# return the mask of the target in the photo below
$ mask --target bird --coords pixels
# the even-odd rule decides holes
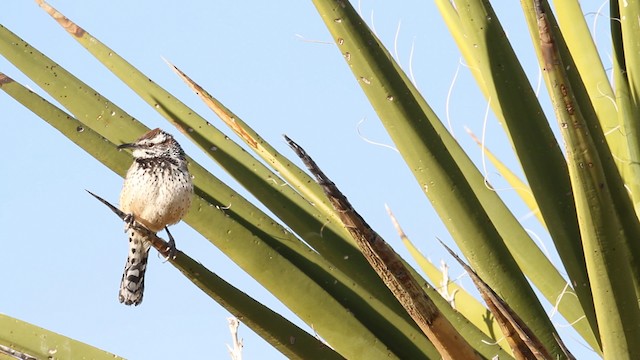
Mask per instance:
[[[190,207],[193,193],[192,178],[188,170],[186,155],[181,147],[171,134],[157,128],[146,133],[132,143],[120,144],[117,149],[131,149],[134,160],[127,172],[119,199],[120,208],[125,214],[125,231],[128,235],[129,249],[119,291],[119,301],[124,304],[137,306],[143,301],[144,281],[150,245],[143,234],[132,226],[134,222],[142,225],[155,234],[165,229],[169,235],[170,257],[175,256],[175,243],[167,227],[177,223],[186,215]]]

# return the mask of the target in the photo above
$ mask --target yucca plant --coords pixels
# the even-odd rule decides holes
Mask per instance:
[[[560,2],[553,13],[546,2],[522,1],[522,9],[557,121],[549,121],[490,3],[483,1],[436,1],[441,13],[487,103],[502,126],[528,182],[511,177],[508,167],[501,170],[540,218],[560,257],[554,266],[467,155],[387,49],[348,1],[313,1],[332,38],[424,194],[442,220],[469,266],[469,273],[479,287],[488,309],[462,288],[440,282],[444,274],[416,250],[441,246],[434,241],[423,244],[424,234],[411,242],[398,225],[400,236],[433,285],[385,248],[368,250],[384,243],[355,211],[320,171],[330,159],[322,158],[323,148],[313,150],[319,168],[312,169],[321,187],[297,165],[293,155],[268,144],[279,140],[262,137],[250,126],[255,122],[227,107],[177,67],[169,66],[245,144],[240,146],[96,38],[41,0],[37,2],[74,38],[148,104],[215,161],[252,195],[243,196],[199,164],[206,159],[192,160],[190,167],[197,188],[193,207],[184,221],[248,273],[317,333],[327,344],[220,278],[217,266],[202,266],[188,249],[171,261],[190,281],[290,358],[512,358],[570,358],[542,302],[550,302],[594,352],[608,359],[634,359],[640,355],[639,334],[637,243],[640,228],[636,214],[637,193],[635,120],[637,105],[635,44],[637,5],[610,4],[613,51],[613,86],[607,77],[577,1]],[[60,104],[54,105],[4,74],[0,78],[2,89],[120,176],[132,159],[115,147],[138,136],[148,128],[100,93],[2,26],[0,30],[0,53]],[[3,347],[42,357],[63,345],[37,346],[11,330],[0,337]],[[73,222],[74,207],[56,203],[56,210],[68,215],[71,237],[94,236],[93,225]],[[152,315],[171,324],[175,304]],[[363,250],[377,267],[378,275],[361,254]],[[99,222],[117,220],[105,210]],[[80,346],[70,357],[88,356]],[[311,131],[322,124],[311,124],[296,132]],[[289,142],[300,156],[306,154],[297,144]],[[562,138],[558,142],[551,129],[558,128]],[[79,281],[77,297],[87,292]],[[339,186],[341,178],[328,174]],[[39,166],[37,157],[27,167]],[[176,236],[181,250],[185,241]],[[44,249],[31,239],[38,252]]]

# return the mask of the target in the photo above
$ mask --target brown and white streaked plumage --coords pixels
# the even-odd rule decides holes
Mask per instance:
[[[127,173],[120,196],[120,209],[153,232],[158,232],[170,225],[179,222],[189,209],[193,192],[192,180],[188,170],[184,151],[171,135],[159,129],[154,129],[145,134],[133,143],[120,145],[120,149],[129,148],[133,150],[134,161]],[[145,272],[150,245],[141,234],[126,223],[125,230],[129,238],[129,251],[119,292],[119,301],[127,305],[139,305],[143,296]]]

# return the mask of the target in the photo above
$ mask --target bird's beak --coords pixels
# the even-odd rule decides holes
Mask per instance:
[[[122,144],[117,147],[119,150],[129,148],[135,148],[137,145],[134,143],[124,143],[126,144]]]

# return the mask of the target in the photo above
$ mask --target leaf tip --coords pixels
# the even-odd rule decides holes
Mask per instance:
[[[7,84],[15,81],[4,73],[0,73],[0,87],[2,87],[2,85]]]
[[[79,26],[65,16],[47,3],[43,0],[36,0],[36,3],[61,25],[66,31],[75,36],[79,38],[84,36],[86,32],[83,28]]]

